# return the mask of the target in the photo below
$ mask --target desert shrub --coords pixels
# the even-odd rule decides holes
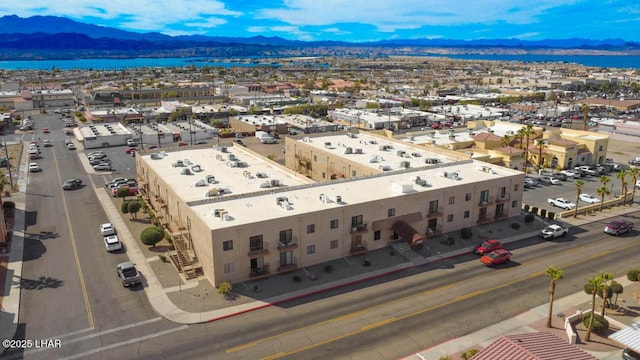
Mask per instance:
[[[518,223],[512,223],[511,225],[512,229],[515,229],[516,230],[520,228],[520,224]]]
[[[548,220],[554,220],[555,218],[555,212],[548,212],[547,215]]]
[[[123,214],[127,214],[129,211],[129,207],[128,209],[129,203],[130,202],[126,201],[121,204],[121,211]]]
[[[582,321],[584,326],[588,328],[589,320],[592,315],[594,316],[592,326],[592,332],[601,334],[609,328],[609,322],[602,316],[598,314],[587,313],[583,317]]]
[[[466,227],[461,229],[461,237],[464,239],[468,239],[472,237],[472,232],[470,228],[466,228]]]
[[[523,208],[525,212],[529,212],[530,206],[526,204],[525,204]]]
[[[471,349],[466,351],[461,354],[461,358],[464,360],[468,360],[472,358],[473,356],[479,352],[479,350],[475,349]]]
[[[525,222],[530,223],[534,221],[535,219],[534,215],[531,213],[527,214],[524,218]]]
[[[627,279],[631,281],[638,281],[638,277],[640,274],[640,269],[630,269],[627,273]]]
[[[325,273],[330,273],[334,270],[333,269],[332,265],[325,265],[324,268]]]
[[[546,217],[547,211],[546,209],[540,209],[540,216],[544,219]]]
[[[164,238],[164,231],[158,227],[152,226],[153,227],[148,227],[143,230],[140,236],[141,242],[146,245],[150,245],[153,246]]]
[[[538,207],[532,207],[531,209],[531,213],[534,214],[538,214],[538,209],[539,211]]]
[[[221,283],[218,288],[218,293],[225,295],[232,291],[232,286],[229,282],[225,281]]]
[[[293,281],[296,282],[301,282],[301,280],[302,280],[300,276],[296,275],[293,276]]]

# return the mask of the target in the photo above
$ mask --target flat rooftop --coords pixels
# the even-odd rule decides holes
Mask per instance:
[[[107,123],[105,124],[96,124],[87,126],[83,126],[79,128],[79,130],[84,138],[112,136],[113,135],[129,135],[132,133],[125,127],[119,123]]]
[[[416,146],[407,145],[377,137],[361,133],[348,133],[345,135],[329,135],[310,138],[306,137],[299,140],[319,149],[329,152],[335,155],[374,169],[386,171],[402,169],[408,167],[412,168],[425,166],[428,158],[431,163],[450,163],[458,160],[433,152],[427,149]],[[436,158],[437,161],[430,161]]]
[[[461,162],[435,167],[425,167],[411,171],[385,173],[359,179],[352,179],[284,188],[273,192],[265,191],[255,194],[247,194],[240,196],[223,197],[209,203],[199,202],[190,207],[213,229],[220,229],[304,214],[317,211],[362,203],[368,203],[418,192],[433,192],[440,193],[443,189],[456,185],[479,183],[500,177],[511,176],[523,176],[522,172],[471,160],[466,160]],[[228,215],[224,222],[221,217],[215,217],[216,210],[222,210]],[[291,180],[285,178],[286,184],[294,184]],[[206,188],[198,188],[201,194]],[[240,175],[236,173],[233,178],[237,179]]]

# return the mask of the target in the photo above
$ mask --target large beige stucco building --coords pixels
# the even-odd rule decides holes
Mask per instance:
[[[176,152],[144,154],[136,158],[141,191],[161,221],[174,236],[179,259],[186,273],[201,268],[204,275],[217,286],[225,280],[234,283],[294,270],[341,257],[354,256],[387,246],[395,239],[403,239],[416,246],[429,241],[429,235],[447,232],[477,224],[500,220],[520,214],[524,175],[519,171],[468,159],[459,160],[409,144],[362,134],[342,135],[298,139],[288,138],[286,148],[295,157],[297,150],[309,152],[310,171],[326,181],[318,182],[263,158],[244,147],[224,147],[180,150]],[[351,176],[329,181],[331,163],[341,163],[337,170]],[[348,143],[355,143],[350,154],[346,149]]]

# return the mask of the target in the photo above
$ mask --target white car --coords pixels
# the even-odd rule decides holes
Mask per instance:
[[[68,144],[67,145],[68,150],[76,150],[76,146],[72,143]]]
[[[579,196],[580,201],[582,201],[591,204],[596,204],[601,202],[601,200],[593,195],[585,193],[584,193]]]
[[[38,165],[37,163],[30,163],[28,169],[29,172],[41,172],[42,170]]]
[[[117,251],[122,249],[122,245],[117,236],[118,235],[112,235],[104,237],[104,241],[106,249],[108,252]]]
[[[111,223],[105,223],[100,225],[100,229],[102,236],[107,237],[105,236],[115,235],[116,233],[115,229]]]
[[[47,140],[43,140],[43,146],[46,147],[52,147],[53,145],[50,140],[46,139]]]
[[[569,170],[563,170],[559,172],[562,174],[563,174],[569,178],[579,178],[581,177],[581,173],[577,171]]]

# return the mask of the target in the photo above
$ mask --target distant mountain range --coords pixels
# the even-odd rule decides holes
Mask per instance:
[[[542,54],[640,54],[640,43],[628,42],[621,39],[592,40],[575,38],[569,39],[532,41],[513,39],[456,40],[438,39],[400,39],[361,43],[352,43],[337,41],[294,41],[276,37],[257,36],[248,38],[236,37],[182,36],[170,36],[157,33],[138,33],[78,22],[66,18],[50,16],[38,16],[23,18],[13,15],[0,17],[0,33],[2,37],[0,44],[0,60],[68,59],[81,58],[187,57],[291,56],[336,55],[362,56],[367,55],[416,55],[433,53],[446,54]]]

